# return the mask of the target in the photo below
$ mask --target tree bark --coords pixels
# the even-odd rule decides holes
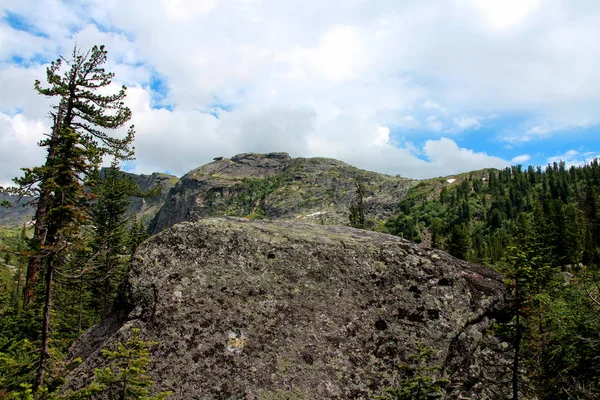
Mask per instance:
[[[520,296],[520,289],[518,281],[518,274],[517,277],[517,281],[515,290],[516,294],[516,314],[515,327],[516,327],[514,348],[515,352],[513,362],[512,380],[512,384],[513,400],[518,400],[518,382],[519,356],[521,337],[520,314],[521,301]]]
[[[78,336],[81,332],[82,326],[82,322],[83,302],[83,283],[79,283],[79,289],[78,298],[79,302],[78,307],[79,305],[78,314],[78,326],[77,324]]]
[[[51,314],[52,294],[52,286],[54,269],[53,266],[52,257],[47,258],[46,285],[45,302],[43,316],[42,339],[39,362],[35,382],[33,389],[34,393],[43,386],[44,378],[47,367],[47,363],[49,358],[49,339]]]
[[[31,245],[33,254],[29,257],[25,285],[23,291],[23,308],[25,309],[29,307],[30,302],[34,300],[34,287],[39,275],[41,269],[43,256],[40,252],[44,246],[47,232],[47,228],[44,221],[45,221],[48,211],[48,205],[47,194],[43,191],[42,191],[39,198],[38,205],[35,216],[36,220],[35,224],[34,235],[31,241]]]

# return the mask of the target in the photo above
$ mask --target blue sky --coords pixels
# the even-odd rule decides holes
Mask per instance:
[[[33,93],[33,80],[44,80],[47,63],[61,55],[68,57],[75,44],[84,50],[95,44],[105,44],[110,54],[107,69],[116,73],[115,85],[128,85],[128,101],[136,128],[136,160],[126,167],[135,172],[170,171],[178,176],[217,157],[246,152],[286,151],[295,157],[325,156],[340,159],[365,169],[417,178],[447,175],[485,167],[504,167],[514,163],[542,165],[561,159],[572,165],[587,161],[600,154],[600,51],[600,2],[589,0],[438,0],[434,1],[294,0],[283,2],[272,0],[134,0],[123,1],[5,0],[0,7],[0,126],[0,185],[6,184],[23,167],[42,163],[44,152],[35,145],[48,130],[50,101]]]

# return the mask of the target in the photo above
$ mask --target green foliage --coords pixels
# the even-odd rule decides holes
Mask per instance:
[[[148,232],[141,221],[138,221],[135,216],[131,223],[128,234],[129,253],[131,258],[137,249],[149,236]]]
[[[21,229],[15,228],[0,228],[0,316],[5,311],[14,308],[18,308],[21,304],[21,291],[23,287],[25,278],[23,271],[27,264],[27,260],[25,255],[28,248],[27,243],[29,239],[27,230],[24,225]]]
[[[21,391],[22,385],[26,385],[33,380],[35,369],[35,362],[37,358],[37,347],[27,339],[17,340],[12,340],[6,337],[0,337],[0,397],[9,393],[17,393]]]
[[[161,400],[167,398],[172,392],[162,392],[151,396],[149,389],[154,383],[146,373],[148,365],[151,361],[149,354],[149,348],[157,344],[156,342],[146,342],[139,339],[139,329],[133,329],[131,338],[124,344],[119,342],[115,351],[103,350],[102,354],[111,365],[103,369],[96,369],[94,381],[87,387],[68,393],[61,397],[66,400],[81,400],[93,398],[101,394],[111,399],[120,400]]]
[[[265,214],[266,202],[267,197],[278,189],[282,182],[282,177],[267,177],[265,178],[245,178],[239,183],[232,187],[231,192],[229,196],[224,197],[222,193],[209,192],[204,200],[205,204],[211,208],[221,210],[224,214],[240,216],[256,219],[264,218]]]
[[[8,396],[7,399],[12,400],[34,400],[34,396],[33,392],[32,385],[23,383],[25,384],[20,384],[20,389],[16,391],[11,392]]]
[[[86,268],[93,268],[93,272],[89,274],[89,283],[87,287],[91,294],[92,303],[88,306],[100,312],[102,316],[106,316],[118,285],[127,269],[130,258],[130,252],[131,244],[125,214],[129,206],[131,197],[140,193],[137,184],[120,171],[117,165],[113,164],[111,168],[105,169],[93,191],[98,201],[91,206],[91,212],[93,227],[89,245],[91,256],[86,264]],[[134,226],[134,231],[136,247],[141,238],[138,226]]]
[[[421,342],[417,342],[417,351],[409,357],[411,362],[399,366],[406,377],[400,381],[397,387],[385,389],[383,394],[375,398],[381,400],[390,400],[394,399],[403,400],[431,400],[444,398],[444,387],[448,384],[449,380],[436,378],[436,372],[440,367],[431,367],[426,364],[434,353],[434,349],[430,346],[426,346]]]
[[[390,233],[418,243],[422,241],[421,232],[421,227],[413,217],[409,215],[401,214],[388,219],[388,220],[385,224],[386,228]]]
[[[449,253],[459,258],[464,259],[468,259],[471,246],[470,234],[469,233],[468,226],[465,222],[459,225],[456,225],[452,228],[451,235],[448,242],[448,249]]]
[[[89,223],[92,196],[95,190],[97,172],[104,156],[111,156],[117,161],[130,159],[133,154],[132,144],[134,133],[132,126],[123,139],[112,137],[105,131],[120,128],[131,118],[131,111],[124,104],[125,86],[114,94],[105,94],[102,89],[110,85],[114,74],[105,71],[103,65],[108,57],[104,46],[94,46],[90,51],[83,53],[75,47],[70,60],[63,58],[51,63],[47,71],[48,87],[42,87],[41,81],[35,80],[35,90],[40,94],[57,100],[52,112],[53,124],[51,133],[38,144],[48,150],[44,165],[23,169],[24,175],[13,180],[18,186],[7,191],[23,196],[34,196],[37,205],[34,234],[29,244],[32,253],[28,265],[24,293],[24,308],[32,306],[35,291],[39,287],[38,276],[44,274],[43,290],[44,298],[39,362],[35,380],[33,384],[34,391],[41,389],[45,382],[45,375],[51,357],[52,325],[53,306],[54,288],[58,275],[65,280],[76,278],[80,280],[86,270],[74,260],[74,255],[83,253],[86,247],[85,228]],[[68,66],[68,70],[61,75],[63,59]]]
[[[350,205],[349,210],[349,220],[350,226],[360,229],[365,229],[365,206],[364,202],[365,192],[365,186],[360,179],[356,179],[354,183],[355,189],[355,198],[354,202]]]

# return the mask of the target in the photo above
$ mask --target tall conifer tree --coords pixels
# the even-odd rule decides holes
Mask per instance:
[[[34,236],[31,242],[33,253],[29,261],[24,292],[24,308],[33,300],[33,289],[40,273],[45,272],[45,292],[41,351],[34,389],[42,386],[49,356],[48,349],[52,300],[52,286],[54,275],[64,263],[81,235],[81,227],[88,220],[90,189],[94,183],[90,177],[94,176],[104,156],[111,155],[117,160],[130,159],[133,155],[132,143],[134,136],[133,125],[123,139],[110,136],[106,131],[122,127],[131,117],[131,111],[123,104],[127,89],[123,86],[116,94],[108,95],[98,93],[99,89],[109,86],[114,75],[102,67],[108,57],[104,46],[95,46],[85,54],[75,47],[70,59],[61,58],[51,63],[47,70],[47,89],[36,79],[35,90],[42,95],[58,99],[52,110],[53,125],[48,138],[40,142],[40,146],[47,148],[46,163],[42,166],[24,169],[24,177],[14,179],[18,186],[14,191],[21,195],[28,195],[37,197],[37,206]],[[69,68],[61,75],[63,63]]]

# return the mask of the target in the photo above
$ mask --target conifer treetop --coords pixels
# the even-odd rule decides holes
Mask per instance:
[[[133,124],[129,129],[127,135],[122,139],[109,136],[105,131],[117,129],[123,126],[130,120],[132,115],[131,110],[123,103],[126,96],[126,87],[122,86],[117,93],[107,95],[99,93],[99,89],[106,87],[112,84],[114,73],[106,71],[103,66],[107,59],[107,52],[102,45],[93,47],[85,53],[75,46],[70,60],[62,57],[51,63],[47,70],[47,81],[50,87],[43,87],[40,81],[36,80],[34,86],[37,92],[48,97],[60,97],[60,102],[52,107],[56,111],[51,113],[55,124],[64,127],[68,127],[80,133],[87,142],[88,146],[92,146],[101,151],[101,155],[110,154],[121,160],[131,159],[133,155],[133,150],[130,146],[133,140],[134,134]],[[63,62],[70,68],[61,76]]]

